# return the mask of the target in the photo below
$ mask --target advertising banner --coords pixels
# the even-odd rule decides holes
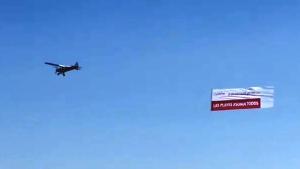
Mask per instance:
[[[211,110],[213,111],[230,110],[247,109],[270,108],[274,106],[274,87],[270,86],[265,86],[267,87],[256,87],[242,88],[220,89],[213,89],[212,92]]]

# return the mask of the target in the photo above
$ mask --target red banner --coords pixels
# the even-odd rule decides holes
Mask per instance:
[[[261,108],[261,100],[260,98],[256,98],[254,99],[246,99],[232,100],[216,101],[212,101],[211,105],[211,109],[212,111],[227,110],[246,109]]]

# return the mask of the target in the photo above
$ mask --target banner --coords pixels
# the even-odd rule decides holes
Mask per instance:
[[[243,88],[221,89],[213,89],[212,92],[212,96],[211,109],[212,111],[231,110],[246,109],[265,108],[272,108],[274,105],[274,87],[270,86],[266,86],[268,87],[255,87]]]

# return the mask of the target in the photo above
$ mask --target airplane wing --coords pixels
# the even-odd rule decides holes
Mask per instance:
[[[53,63],[45,62],[45,64],[50,65],[56,67],[64,67],[61,65],[55,64]]]

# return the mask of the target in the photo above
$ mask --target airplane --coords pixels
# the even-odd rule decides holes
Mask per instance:
[[[74,65],[69,66],[56,64],[48,62],[45,62],[45,64],[50,65],[55,67],[56,69],[55,73],[58,75],[63,74],[61,75],[65,76],[65,73],[69,71],[76,70],[80,70],[81,68],[78,63],[77,61]]]

